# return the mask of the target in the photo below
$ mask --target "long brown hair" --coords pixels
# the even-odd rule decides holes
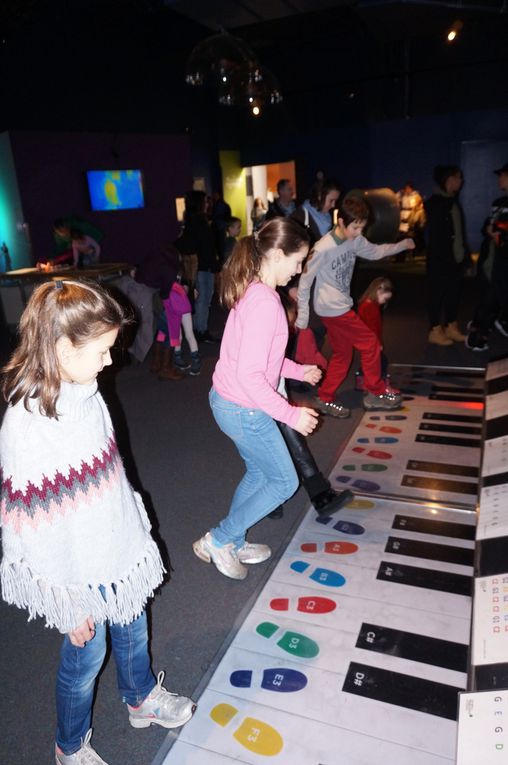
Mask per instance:
[[[35,289],[21,317],[19,327],[19,344],[3,370],[2,392],[6,401],[13,405],[22,400],[26,409],[30,411],[29,400],[37,397],[40,413],[50,418],[57,418],[56,404],[60,389],[61,379],[56,349],[57,340],[67,337],[75,347],[79,347],[113,329],[121,329],[129,320],[120,306],[105,289],[90,281],[58,280],[44,283]]]
[[[309,238],[305,229],[298,223],[290,219],[276,217],[266,223],[253,235],[243,237],[235,243],[233,250],[223,267],[221,275],[221,303],[228,308],[233,308],[237,302],[241,299],[250,283],[258,277],[264,259],[269,251],[273,249],[281,249],[286,256],[299,251],[305,245],[309,245]]]
[[[386,277],[378,277],[373,280],[369,285],[358,301],[359,304],[368,298],[374,302],[377,302],[377,293],[380,288],[386,291],[393,292],[393,286],[391,281]]]

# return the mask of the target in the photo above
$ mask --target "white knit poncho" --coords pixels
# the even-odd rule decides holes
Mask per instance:
[[[28,610],[29,619],[43,615],[47,625],[65,633],[73,630],[90,615],[98,624],[107,620],[125,625],[137,618],[163,577],[164,569],[158,549],[150,534],[150,524],[140,497],[128,482],[118,450],[108,410],[95,382],[89,385],[63,383],[57,404],[58,420],[40,415],[37,400],[31,404],[32,412],[26,411],[22,401],[7,409],[0,432],[1,508],[3,555],[1,566],[2,597],[5,601]]]

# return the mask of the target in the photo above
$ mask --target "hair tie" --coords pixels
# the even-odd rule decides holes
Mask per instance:
[[[54,284],[56,289],[63,289],[63,281],[61,280],[55,280]]]

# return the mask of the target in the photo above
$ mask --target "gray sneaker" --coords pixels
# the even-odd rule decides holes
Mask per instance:
[[[365,392],[363,399],[363,405],[366,410],[391,410],[400,408],[402,406],[403,400],[401,393],[396,393],[387,388],[384,392],[377,395],[370,392]]]
[[[254,564],[266,561],[271,555],[271,549],[266,544],[257,544],[245,542],[241,548],[237,548],[237,553],[239,561],[243,564]]]
[[[350,409],[334,402],[325,402],[316,396],[309,405],[324,415],[329,415],[336,418],[343,419],[350,417]]]
[[[129,712],[129,723],[136,728],[144,728],[154,724],[167,728],[175,728],[183,725],[190,720],[196,708],[194,702],[189,698],[167,691],[162,685],[165,673],[161,671],[158,675],[156,685],[138,708],[127,705]]]
[[[92,729],[89,729],[83,740],[80,749],[76,752],[70,755],[66,755],[55,750],[55,759],[56,765],[108,765],[95,751],[89,744],[92,734]]]
[[[242,580],[247,576],[247,568],[240,562],[237,550],[232,542],[221,547],[216,547],[213,542],[209,531],[202,537],[193,544],[193,550],[197,557],[208,563],[212,561],[220,573],[230,578]]]

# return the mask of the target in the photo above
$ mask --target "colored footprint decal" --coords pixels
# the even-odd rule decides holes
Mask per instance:
[[[366,464],[362,464],[359,469],[365,472],[382,472],[387,470],[388,466],[383,464],[375,463],[368,463]],[[341,469],[352,472],[356,470],[358,466],[351,464],[343,465]]]
[[[361,491],[375,492],[380,490],[381,486],[379,484],[369,481],[362,479],[355,479],[351,485]],[[351,480],[351,476],[338,476],[334,479],[338,482],[343,483],[347,483]]]
[[[366,456],[371,457],[377,459],[391,459],[393,455],[387,452],[376,450],[371,450],[366,453]],[[365,447],[353,447],[352,452],[363,454],[365,451]]]
[[[383,436],[381,437],[375,437],[374,439],[370,439],[365,437],[358,438],[357,441],[359,443],[378,443],[389,444],[398,443],[399,439],[389,436]]]
[[[330,598],[306,596],[298,597],[297,604],[297,610],[304,613],[319,614],[331,612],[336,609],[336,602]],[[275,598],[270,601],[270,607],[276,611],[289,611],[289,598]]]
[[[375,508],[375,503],[369,500],[356,498],[352,502],[348,503],[347,508],[354,510],[369,510]]]
[[[376,425],[372,424],[366,424],[366,427],[370,429],[379,429],[380,432],[395,434],[399,434],[403,431],[399,428],[391,426],[382,426],[380,427]]]
[[[282,750],[283,744],[283,739],[275,728],[262,721],[247,716],[232,735],[243,747],[254,753],[267,756],[273,756],[277,754]],[[222,703],[217,705],[211,710],[210,715],[211,719],[222,727],[226,727],[237,714],[238,710],[230,704]]]
[[[329,541],[324,543],[322,550],[323,552],[331,554],[345,555],[352,554],[358,551],[358,545],[350,542],[338,541]],[[300,545],[301,552],[312,553],[318,552],[318,544],[313,542],[311,543],[304,543]],[[321,542],[319,545],[321,549]]]
[[[312,580],[323,585],[333,587],[340,587],[344,585],[346,581],[342,575],[335,571],[328,569],[320,568],[316,568],[309,577]],[[295,561],[290,564],[290,568],[297,573],[304,573],[310,568],[310,564],[303,561]]]
[[[261,678],[260,687],[267,690],[284,693],[300,691],[307,685],[307,677],[301,672],[288,668],[273,668],[265,669]],[[231,684],[235,687],[242,688],[250,688],[253,683],[253,670],[236,670],[231,674],[230,679]]]
[[[355,535],[360,535],[365,533],[365,528],[362,526],[353,522],[341,520],[334,524],[333,528],[338,531],[346,534]],[[315,521],[323,525],[329,524],[333,519],[330,517],[318,517]]]
[[[277,642],[277,644],[281,649],[294,656],[302,658],[313,658],[319,654],[319,648],[316,642],[302,634],[287,630]],[[280,629],[278,625],[268,622],[263,622],[257,626],[256,632],[263,637],[269,639]]]

